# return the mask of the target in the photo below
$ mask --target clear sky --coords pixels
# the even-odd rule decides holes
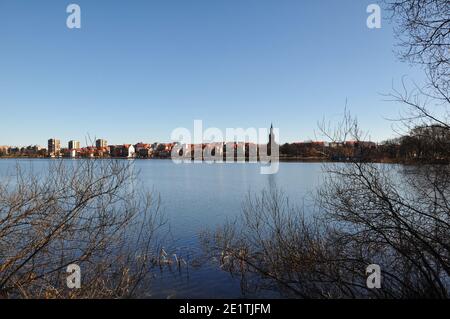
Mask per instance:
[[[0,0],[0,145],[46,145],[47,138],[58,137],[64,145],[71,139],[85,141],[86,136],[105,138],[111,143],[169,141],[172,130],[178,127],[192,128],[194,119],[202,119],[205,127],[231,128],[268,127],[272,121],[279,129],[281,142],[314,139],[317,122],[323,118],[338,119],[348,98],[348,109],[359,118],[361,127],[369,132],[371,139],[377,141],[393,136],[390,122],[384,118],[397,115],[402,106],[385,100],[381,94],[389,92],[393,81],[398,84],[405,74],[420,82],[422,72],[398,61],[393,51],[394,41],[387,11],[383,13],[382,29],[367,29],[366,6],[377,1],[351,0],[155,0],[148,1],[64,0]],[[71,30],[66,27],[66,6],[76,2],[81,8],[82,29]]]

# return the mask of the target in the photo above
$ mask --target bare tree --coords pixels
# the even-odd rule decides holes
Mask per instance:
[[[226,224],[212,233],[204,233],[202,237],[205,249],[211,256],[218,258],[223,269],[241,277],[241,286],[244,293],[260,292],[262,290],[270,290],[279,292],[283,297],[306,298],[328,298],[351,297],[368,295],[372,293],[365,285],[364,274],[365,266],[359,265],[359,260],[350,260],[345,250],[345,246],[334,240],[334,234],[330,227],[314,217],[309,218],[300,210],[290,205],[288,200],[279,189],[269,189],[255,196],[249,194],[243,206],[243,213],[240,219]]]
[[[36,174],[31,170],[18,166],[13,178],[3,179],[0,185],[0,292],[5,297],[38,298],[104,298],[127,297],[138,295],[139,289],[148,286],[150,278],[150,267],[155,263],[158,243],[157,232],[164,223],[164,219],[159,210],[159,198],[151,193],[142,190],[136,180],[133,165],[125,161],[84,160],[86,161],[56,161],[49,164],[48,173]],[[75,263],[81,267],[82,284],[80,289],[68,289],[66,285],[66,266]]]
[[[389,285],[385,292],[394,297],[421,297],[448,298],[450,293],[450,222],[450,208],[448,200],[450,196],[450,171],[448,165],[435,165],[427,164],[411,166],[395,166],[356,161],[347,165],[333,164],[323,166],[327,174],[324,183],[318,193],[319,206],[326,221],[335,225],[334,233],[337,241],[351,246],[356,251],[365,252],[365,263],[377,263],[381,265]],[[323,134],[341,142],[348,137],[358,141],[361,135],[356,119],[346,112],[343,124],[338,124],[336,129],[322,128]],[[432,150],[434,144],[440,143],[440,134],[427,134],[429,144],[424,147]],[[440,130],[448,134],[445,128],[439,126]],[[355,257],[353,252],[351,258]]]
[[[391,11],[393,20],[396,26],[395,31],[399,44],[399,55],[405,61],[422,64],[429,70],[433,70],[433,73],[443,79],[448,78],[450,74],[449,71],[450,60],[448,55],[450,30],[450,4],[445,0],[386,0],[387,8]]]
[[[448,168],[440,166],[431,166],[408,169],[369,163],[353,163],[345,165],[332,165],[327,168],[329,176],[319,192],[320,206],[326,220],[335,226],[336,240],[350,246],[356,251],[364,251],[366,264],[374,263],[380,265],[385,278],[384,282],[392,286],[394,282],[398,287],[388,287],[393,297],[422,297],[449,298],[450,262],[450,243],[448,234],[450,233],[450,210],[448,199],[450,194]]]
[[[409,131],[413,126],[440,125],[449,131],[450,105],[450,3],[446,0],[385,0],[387,7],[392,12],[392,20],[396,26],[395,31],[398,41],[397,51],[400,58],[405,61],[422,66],[427,77],[427,83],[421,86],[414,84],[412,89],[407,86],[403,80],[401,89],[395,89],[391,96],[394,100],[399,101],[408,106],[409,112],[401,117],[402,124],[406,124]]]

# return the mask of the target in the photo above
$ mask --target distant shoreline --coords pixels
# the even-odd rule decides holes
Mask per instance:
[[[279,158],[279,163],[355,163],[359,163],[363,162],[368,163],[393,164],[401,164],[405,165],[420,164],[444,164],[448,165],[448,162],[441,162],[427,163],[415,161],[403,161],[386,158],[382,159],[376,159],[368,161],[359,161],[354,159],[342,160],[334,160],[325,158],[315,157],[289,157],[283,156]],[[171,160],[171,158],[162,157],[148,158],[143,158],[137,157],[133,158],[117,157],[96,157],[92,158],[84,157],[73,158],[63,157],[58,157],[54,158],[48,157],[40,157],[18,156],[1,156],[0,160],[11,159],[21,159],[25,160],[29,159],[44,160]],[[224,161],[217,163],[243,163],[245,162],[236,160],[232,161]],[[192,160],[185,159],[185,163],[194,162],[193,158]],[[250,162],[253,163],[262,163],[259,161],[255,162]],[[248,160],[244,163],[249,163]]]

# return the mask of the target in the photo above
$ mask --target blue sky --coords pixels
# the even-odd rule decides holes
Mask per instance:
[[[172,130],[178,127],[192,128],[194,119],[202,119],[205,127],[231,128],[268,127],[272,121],[280,130],[281,142],[313,139],[317,124],[324,116],[331,120],[338,120],[348,98],[348,108],[358,117],[361,127],[369,132],[371,139],[377,141],[393,136],[390,122],[384,119],[398,114],[403,107],[386,100],[381,94],[389,92],[393,81],[398,85],[405,74],[420,83],[422,72],[398,61],[393,51],[395,41],[385,11],[381,30],[366,28],[366,6],[377,1],[349,0],[198,0],[106,1],[98,0],[48,1],[0,0],[0,145],[45,145],[48,138],[59,137],[65,145],[70,138],[85,142],[86,136],[106,138],[110,143],[169,141]],[[72,31],[66,27],[66,6],[71,3],[79,4],[82,11],[82,29]]]

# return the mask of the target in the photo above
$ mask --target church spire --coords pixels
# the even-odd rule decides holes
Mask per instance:
[[[276,143],[275,142],[274,139],[273,124],[272,122],[271,124],[269,136],[268,149],[267,153],[270,157],[271,153],[271,152],[272,144]]]

